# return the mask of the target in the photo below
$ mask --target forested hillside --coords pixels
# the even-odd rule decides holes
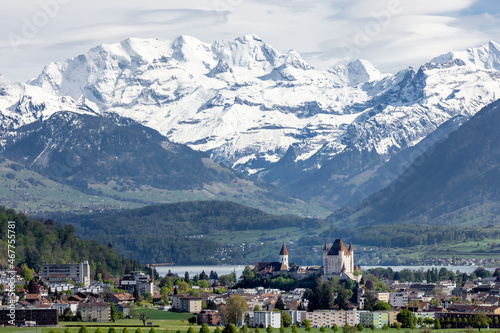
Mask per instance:
[[[106,244],[110,243],[123,255],[140,260],[145,263],[154,262],[171,262],[189,264],[207,263],[207,256],[214,253],[222,244],[206,238],[207,234],[217,234],[224,231],[237,232],[243,232],[249,230],[273,230],[282,228],[297,227],[305,230],[313,231],[323,226],[324,220],[303,218],[291,215],[272,215],[257,209],[227,201],[196,201],[181,203],[150,206],[137,209],[126,210],[116,213],[107,213],[88,215],[51,215],[55,219],[75,224],[79,234]],[[224,243],[232,243],[230,238]]]
[[[75,233],[75,227],[71,225],[60,225],[51,220],[30,219],[23,214],[0,206],[0,267],[6,267],[8,263],[7,259],[8,221],[15,221],[15,265],[20,266],[24,264],[38,272],[42,264],[67,263],[74,263],[88,260],[90,264],[92,277],[99,272],[103,276],[110,275],[122,275],[126,269],[143,268],[137,261],[122,257],[111,247],[89,240],[81,240]]]

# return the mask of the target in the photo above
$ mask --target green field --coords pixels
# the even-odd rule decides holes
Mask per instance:
[[[163,320],[159,321],[160,327],[154,327],[156,333],[174,333],[179,329],[182,333],[186,333],[189,327],[192,326],[195,332],[199,332],[201,326],[197,325],[180,324],[173,321]],[[53,328],[48,327],[38,328],[28,328],[6,327],[0,328],[0,333],[49,333],[50,330],[54,329],[56,333],[63,333],[66,328],[62,322],[61,325]],[[386,331],[379,329],[372,331],[369,329],[365,329],[363,333],[406,333],[404,332],[416,333],[421,332],[417,329],[412,330],[408,329],[401,329],[399,332],[396,328],[391,328]],[[469,333],[463,329],[440,329],[438,330],[433,330],[434,333]],[[139,325],[136,327],[128,327],[129,333],[135,333],[136,328],[141,328],[142,333],[149,333],[150,327]],[[312,328],[311,332],[307,332],[303,327],[298,327],[298,333],[321,333],[319,328]],[[103,333],[108,333],[108,328],[113,326],[107,323],[103,323],[100,327]],[[500,329],[483,329],[482,332],[496,333],[500,332]],[[88,327],[88,333],[95,333],[97,327]],[[73,327],[71,329],[72,333],[78,333],[79,328]],[[290,327],[285,329],[285,333],[292,333],[292,329]],[[116,328],[117,333],[121,333],[124,328]],[[332,329],[327,329],[325,333],[334,333]],[[117,324],[121,324],[128,320],[120,320]],[[260,333],[265,333],[266,329],[259,329]],[[279,329],[274,329],[272,333],[279,333]],[[249,329],[249,333],[254,333],[254,329]],[[211,331],[215,330],[215,327],[210,327]],[[338,333],[342,333],[342,329],[339,329]],[[477,328],[472,332],[479,332]],[[97,323],[91,323],[95,325]]]

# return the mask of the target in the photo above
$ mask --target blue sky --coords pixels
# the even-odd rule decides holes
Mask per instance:
[[[85,52],[91,47],[105,43],[113,43],[129,37],[172,39],[182,34],[190,35],[208,43],[221,39],[232,39],[247,34],[255,34],[280,51],[297,50],[309,64],[319,69],[326,69],[338,63],[361,58],[369,60],[383,72],[395,72],[408,66],[416,67],[440,54],[478,46],[492,40],[500,42],[500,5],[498,1],[472,0],[294,0],[192,0],[176,1],[155,0],[108,2],[100,0],[26,0],[3,2],[0,14],[0,74],[14,80],[25,81],[38,75],[45,64],[51,61],[60,61]]]

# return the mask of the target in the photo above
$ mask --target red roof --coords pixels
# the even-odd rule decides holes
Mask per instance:
[[[328,251],[328,247],[326,241],[323,249],[324,252],[327,252]]]
[[[351,252],[353,251],[353,247],[351,241],[349,247],[348,251]]]
[[[285,243],[283,243],[281,250],[279,254],[280,255],[288,255],[288,254]]]

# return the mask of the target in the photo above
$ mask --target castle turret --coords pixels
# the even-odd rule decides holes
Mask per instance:
[[[286,266],[287,268],[289,267],[288,258],[288,251],[287,251],[285,243],[283,241],[283,244],[281,250],[279,254],[280,262]]]
[[[328,248],[326,241],[323,250],[323,274],[327,274],[327,273],[329,270],[328,266],[328,262],[327,258],[329,249]]]
[[[353,247],[351,241],[349,245],[348,251],[350,254],[350,260],[349,264],[350,268],[350,272],[354,272],[354,268],[353,253],[354,252]]]

